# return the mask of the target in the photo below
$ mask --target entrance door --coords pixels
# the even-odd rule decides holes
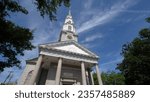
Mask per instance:
[[[45,85],[46,80],[48,71],[47,69],[42,68],[41,73],[39,78],[38,85]]]

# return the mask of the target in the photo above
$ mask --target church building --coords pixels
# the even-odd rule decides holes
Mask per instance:
[[[60,33],[59,41],[53,43],[41,44],[38,46],[39,50],[39,56],[36,58],[31,59],[26,61],[26,66],[24,70],[18,83],[20,85],[94,85],[93,77],[92,72],[95,68],[96,69],[97,77],[99,85],[102,85],[102,82],[98,64],[99,57],[95,54],[84,47],[78,43],[78,35],[76,31],[72,16],[70,10],[65,20],[64,24]]]

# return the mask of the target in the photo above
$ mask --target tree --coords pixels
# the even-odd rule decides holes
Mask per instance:
[[[139,36],[136,38],[130,43],[123,45],[122,52],[123,57],[124,57],[123,61],[119,64],[118,63],[117,69],[119,69],[124,76],[125,78],[125,83],[128,84],[150,84],[150,28],[144,28],[146,29],[142,29],[139,33]],[[150,18],[145,19],[150,23]]]
[[[102,78],[103,84],[106,85],[124,85],[125,84],[124,81],[124,76],[120,73],[114,72],[116,71],[112,71],[110,72],[102,72],[101,76]],[[96,73],[93,74],[94,82],[97,86],[98,84],[98,82]]]
[[[1,0],[0,3],[0,71],[2,71],[7,67],[17,66],[18,67],[20,66],[20,62],[18,58],[18,56],[23,56],[25,50],[30,50],[34,48],[34,47],[31,42],[31,41],[33,38],[33,33],[30,29],[22,27],[18,25],[7,19],[9,15],[9,17],[11,17],[10,13],[19,13],[28,14],[28,13],[27,9],[23,7],[19,4],[19,0]],[[34,3],[40,13],[42,17],[47,16],[49,16],[49,18],[52,22],[52,20],[56,20],[56,12],[59,6],[60,6],[63,4],[67,7],[69,7],[70,3],[70,0],[34,0]]]

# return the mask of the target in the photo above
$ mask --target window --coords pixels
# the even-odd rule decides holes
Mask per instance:
[[[68,26],[68,30],[70,30],[71,32],[72,28],[71,26],[70,26]]]
[[[71,37],[73,36],[69,35],[66,37],[71,40],[73,38]]]
[[[71,21],[68,21],[68,24],[71,24]]]
[[[28,84],[30,80],[33,73],[33,70],[31,70],[28,74],[25,80],[24,84]]]

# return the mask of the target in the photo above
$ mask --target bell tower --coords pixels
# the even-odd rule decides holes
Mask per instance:
[[[71,13],[71,10],[69,10],[68,15],[67,15],[63,26],[61,31],[59,41],[64,41],[73,40],[77,42],[78,40],[78,36],[76,32],[75,27]]]

